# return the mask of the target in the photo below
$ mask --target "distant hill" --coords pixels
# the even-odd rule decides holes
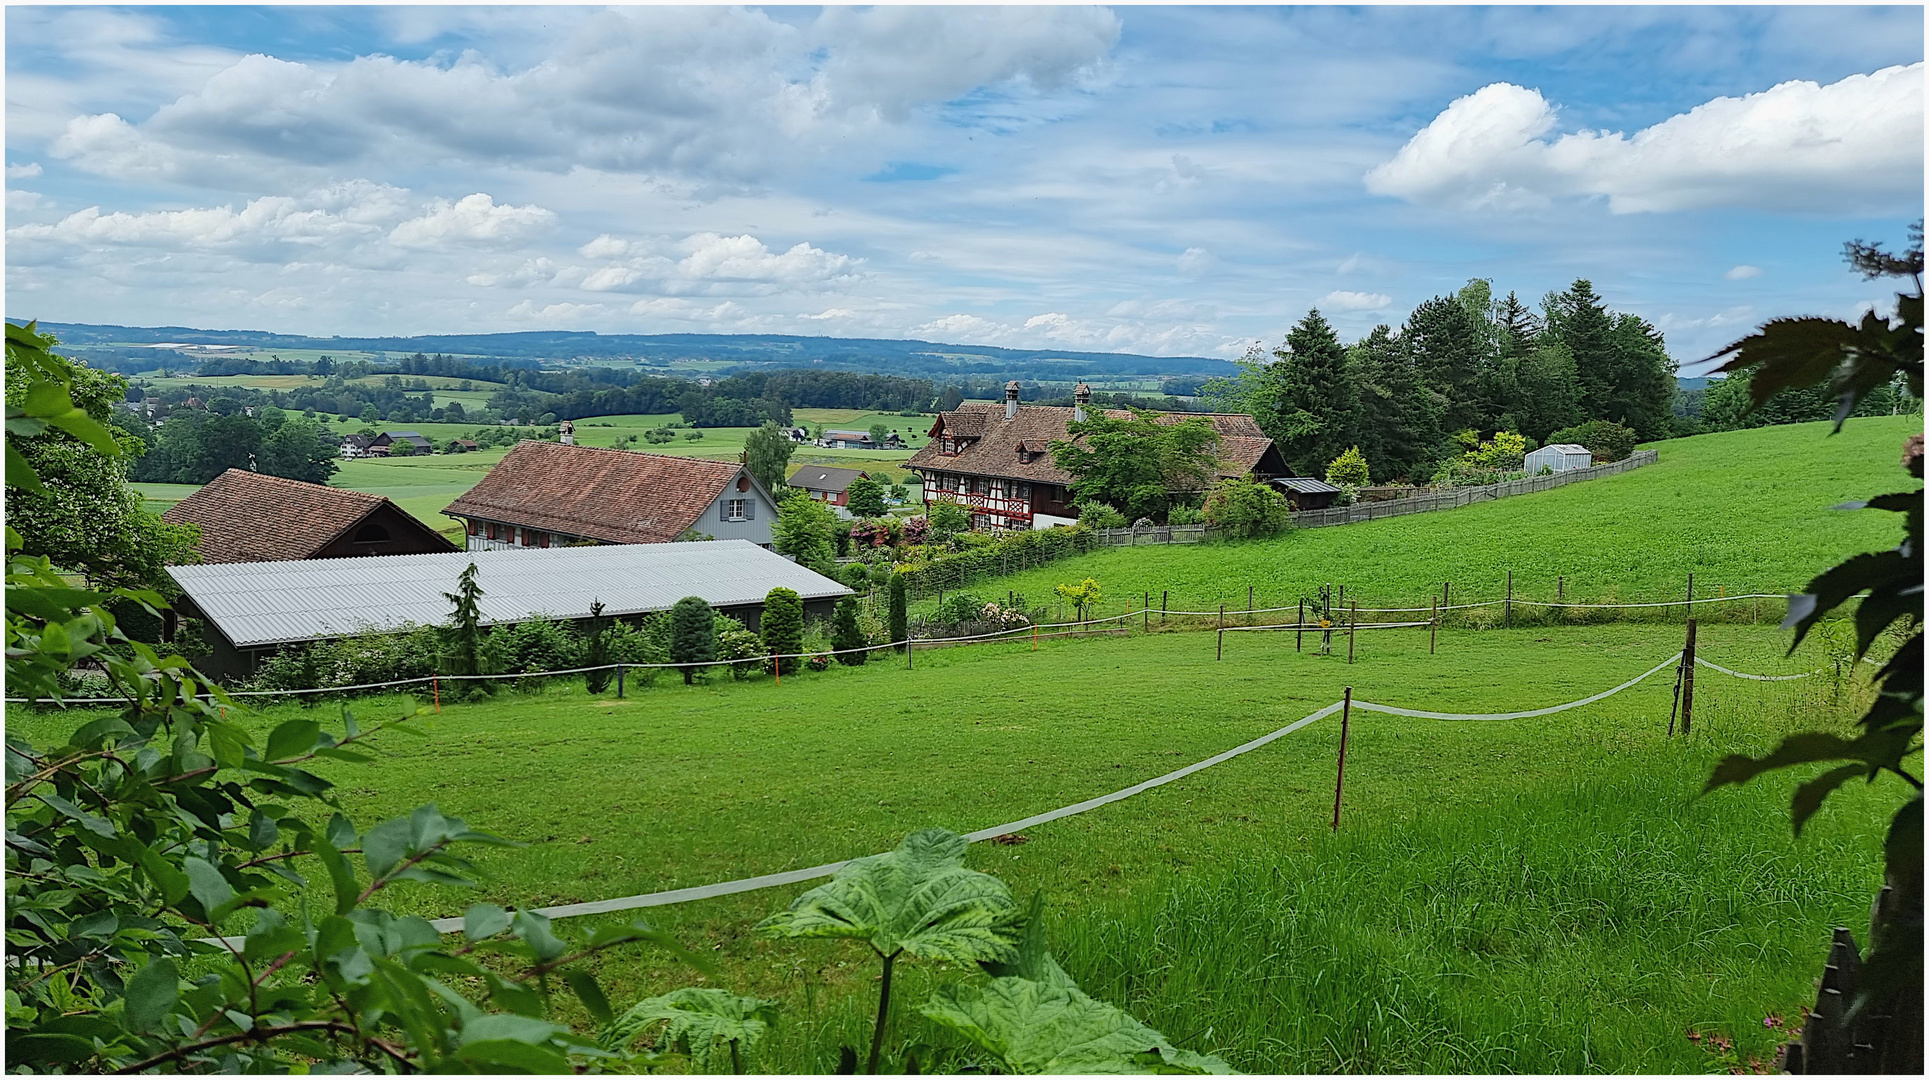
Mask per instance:
[[[816,366],[914,376],[1006,375],[1053,382],[1082,377],[1212,376],[1234,373],[1236,367],[1227,360],[1202,357],[1156,357],[1134,354],[1015,349],[895,339],[852,339],[808,336],[679,334],[639,335],[552,331],[400,337],[311,337],[246,330],[217,330],[183,327],[136,327],[42,322],[39,326],[83,354],[91,348],[168,343],[238,346],[260,349],[312,350],[393,354],[440,353],[529,363],[598,362],[635,362],[650,366],[704,363],[720,373],[766,366],[788,368]]]

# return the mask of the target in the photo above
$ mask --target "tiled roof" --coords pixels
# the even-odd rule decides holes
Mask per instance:
[[[307,559],[389,501],[383,497],[231,468],[162,514],[168,523],[200,525],[202,560],[208,563],[256,562]]]
[[[844,492],[854,480],[867,475],[861,470],[828,467],[806,466],[791,476],[789,486],[815,491],[834,493]]]
[[[738,463],[526,440],[518,443],[479,483],[443,510],[447,515],[501,522],[619,544],[670,542],[682,535],[744,470]]]
[[[1074,478],[1054,464],[1048,451],[1051,441],[1068,439],[1067,427],[1075,417],[1073,408],[1049,406],[1021,406],[1013,419],[1005,420],[1003,404],[971,404],[940,414],[931,431],[932,440],[905,464],[908,469],[988,476],[1067,486]],[[1283,472],[1272,443],[1249,415],[1239,414],[1167,413],[1157,416],[1158,423],[1169,424],[1203,418],[1219,433],[1220,476],[1241,476],[1253,471],[1272,453],[1275,465]],[[976,439],[955,455],[942,454],[939,435]],[[1134,414],[1127,410],[1103,410],[1107,418],[1128,419]],[[1020,450],[1037,455],[1028,462],[1020,456]]]

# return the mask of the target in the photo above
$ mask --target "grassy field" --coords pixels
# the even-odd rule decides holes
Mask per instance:
[[[1743,1055],[1766,1055],[1773,1039],[1762,1018],[1799,1016],[1833,925],[1858,925],[1879,877],[1880,819],[1898,793],[1852,784],[1796,841],[1785,822],[1791,776],[1696,798],[1709,767],[1725,752],[1761,752],[1789,726],[1843,723],[1828,680],[1771,685],[1704,676],[1692,738],[1668,740],[1669,682],[1665,674],[1599,704],[1529,721],[1443,722],[1360,714],[1351,730],[1343,828],[1329,836],[1338,723],[1325,720],[1263,749],[1121,803],[1028,831],[1024,846],[974,846],[970,864],[1047,898],[1051,941],[1074,976],[1184,1044],[1253,1071],[1723,1072],[1730,1063],[1684,1037],[1691,1030],[1728,1035]],[[1679,627],[1622,624],[1557,630],[1450,632],[1432,657],[1422,634],[1391,631],[1364,639],[1358,663],[1294,652],[1286,635],[1246,641],[1215,662],[1211,635],[1175,633],[944,649],[816,675],[685,686],[671,678],[617,700],[563,687],[443,708],[420,741],[388,735],[373,765],[328,764],[353,818],[366,824],[428,801],[528,847],[477,853],[490,878],[477,897],[410,886],[391,905],[431,916],[456,914],[474,898],[528,906],[590,900],[772,872],[883,850],[917,827],[981,828],[1120,788],[1238,744],[1335,700],[1348,684],[1360,699],[1457,711],[1525,709],[1575,699],[1644,671],[1679,648]],[[829,1072],[839,1041],[859,1044],[874,1005],[874,963],[861,945],[764,942],[749,930],[807,885],[652,910],[651,920],[717,957],[728,987],[781,1000],[786,1019],[751,1064],[765,1070]],[[1782,659],[1784,636],[1767,627],[1722,626],[1703,633],[1702,654],[1742,671],[1785,672],[1816,666],[1814,651]],[[619,1002],[698,980],[648,953],[606,958],[598,972]],[[959,973],[915,963],[904,971],[892,1060],[917,1043],[953,1047],[911,1011],[930,986]],[[373,699],[355,705],[364,724],[400,707]],[[291,704],[249,720],[261,729],[305,711]],[[55,721],[15,712],[9,722],[35,734]]]
[[[1300,532],[1275,540],[1224,545],[1152,545],[1099,552],[985,582],[971,590],[991,597],[1012,589],[1036,601],[1051,597],[1053,585],[1094,577],[1118,610],[1170,590],[1173,608],[1243,608],[1251,585],[1259,607],[1290,604],[1329,581],[1364,605],[1425,604],[1449,580],[1456,601],[1501,597],[1511,568],[1518,597],[1553,600],[1562,575],[1567,596],[1603,600],[1663,600],[1683,596],[1687,573],[1695,574],[1696,595],[1776,592],[1800,586],[1821,569],[1855,551],[1892,547],[1900,538],[1900,522],[1893,514],[1831,511],[1831,506],[1907,486],[1898,466],[1902,440],[1922,427],[1918,417],[1856,419],[1831,438],[1826,424],[1790,425],[1661,442],[1659,463],[1616,476],[1458,509]]]

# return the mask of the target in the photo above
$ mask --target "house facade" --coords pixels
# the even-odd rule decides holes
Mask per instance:
[[[806,465],[789,478],[789,486],[809,493],[811,498],[840,509],[848,506],[848,490],[851,483],[860,478],[868,478],[868,474],[860,470]]]
[[[685,539],[743,539],[768,549],[776,513],[774,500],[740,463],[526,440],[517,444],[481,481],[442,512],[463,522],[469,550],[664,543]]]
[[[922,477],[924,504],[950,500],[971,510],[973,528],[996,530],[1042,528],[1076,522],[1074,477],[1051,461],[1051,442],[1071,439],[1067,426],[1090,416],[1090,389],[1078,383],[1072,408],[1021,405],[1018,382],[1007,383],[1005,405],[969,404],[939,414],[930,432],[930,441],[905,466]],[[1265,437],[1251,417],[1241,414],[1183,414],[1163,414],[1159,422],[1174,423],[1192,419],[1206,419],[1218,435],[1219,477],[1250,476],[1263,480],[1289,472],[1272,440]],[[1132,415],[1129,411],[1107,410],[1103,415],[1124,420]]]

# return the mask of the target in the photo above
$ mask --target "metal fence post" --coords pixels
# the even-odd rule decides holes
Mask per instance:
[[[1336,833],[1339,824],[1344,773],[1345,755],[1350,724],[1350,705],[1352,688],[1348,686],[1344,690],[1342,718],[1342,728],[1336,773],[1336,788],[1332,830]]]
[[[1686,640],[1682,665],[1681,730],[1685,738],[1691,731],[1696,643],[1696,620],[1692,617],[1687,620]]]
[[[624,696],[624,683],[625,669],[623,664],[619,663],[616,668],[616,697],[621,700]]]

